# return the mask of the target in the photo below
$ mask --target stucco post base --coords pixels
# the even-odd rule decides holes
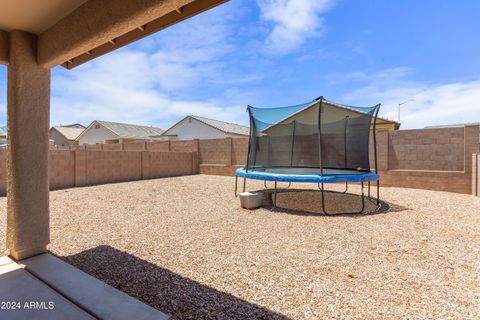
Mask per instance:
[[[7,192],[7,245],[11,256],[17,260],[26,258],[44,252],[50,240],[49,229],[49,186],[48,165],[49,147],[48,142],[50,95],[50,70],[39,66],[36,59],[37,36],[21,31],[11,31],[10,36],[10,53],[8,70],[7,113],[8,123]]]
[[[48,251],[46,245],[40,247],[23,250],[18,251],[10,249],[10,257],[18,261],[21,260],[29,258],[35,256],[39,254],[45,253]]]

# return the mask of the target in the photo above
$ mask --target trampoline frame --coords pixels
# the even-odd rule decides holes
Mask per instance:
[[[322,212],[326,215],[358,214],[363,213],[365,208],[365,194],[364,190],[365,186],[365,181],[360,181],[361,193],[361,208],[359,211],[349,212],[341,212],[331,213],[326,210],[325,202],[325,193],[326,191],[324,185],[327,183],[319,182],[317,184],[321,194],[322,206]],[[371,192],[371,181],[367,181],[367,199],[378,207],[380,206],[380,183],[379,179],[376,180],[376,197],[372,199]],[[278,181],[274,180],[274,184],[272,198],[272,212],[277,208],[277,201]],[[238,175],[235,176],[235,197],[239,196],[238,195]],[[247,177],[243,177],[243,192],[247,191],[246,190],[246,183]],[[347,194],[349,185],[347,180],[345,183],[345,191],[341,192],[343,194]],[[284,190],[289,189],[293,181],[281,181],[284,182],[288,182],[288,186]],[[263,180],[265,189],[268,189],[265,182],[270,180]],[[307,181],[302,183],[308,183]]]
[[[359,211],[351,212],[340,212],[331,213],[326,210],[325,199],[325,183],[336,183],[334,182],[326,182],[322,181],[317,183],[319,189],[321,194],[322,210],[325,215],[358,214],[364,213],[365,205],[365,194],[364,190],[365,186],[365,182],[367,182],[367,199],[378,207],[380,206],[380,178],[378,174],[377,147],[376,142],[376,125],[380,104],[375,106],[376,109],[373,115],[373,139],[374,163],[375,169],[373,172],[370,170],[364,173],[374,173],[377,175],[376,179],[368,179],[357,181],[345,181],[345,191],[340,193],[345,194],[348,192],[349,182],[360,182],[361,192],[361,208]],[[249,142],[247,154],[247,163],[244,169],[246,174],[243,178],[243,192],[246,192],[246,181],[249,169],[252,133],[254,124],[250,108],[247,108],[250,120],[250,127]],[[266,181],[274,181],[274,185],[272,197],[272,210],[277,209],[277,199],[278,179],[261,179],[258,177],[253,178],[249,177],[250,179],[263,180],[265,189],[267,189]],[[319,177],[324,177],[324,168],[322,164],[323,153],[321,152],[322,148],[322,137],[320,133],[319,138],[319,155],[320,167],[318,168],[320,171]],[[371,181],[376,181],[376,198],[371,198]],[[238,197],[238,176],[236,172],[235,177],[235,197]],[[321,109],[324,98],[322,96],[315,100],[319,102],[319,108]],[[289,182],[287,189],[289,189],[293,181],[286,179],[281,182]],[[321,122],[319,118],[319,132],[321,132]],[[288,178],[289,174],[282,174],[282,176]],[[307,183],[312,181],[299,181],[297,182]],[[250,172],[255,172],[255,169],[250,169]],[[340,176],[343,174],[332,174],[335,175]],[[345,170],[349,172],[354,170]]]

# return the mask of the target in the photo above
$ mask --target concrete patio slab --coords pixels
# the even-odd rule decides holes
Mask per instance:
[[[19,262],[30,272],[69,299],[90,312],[97,317],[101,319],[132,320],[130,319],[143,320],[166,320],[171,317],[112,287],[101,281],[64,262],[58,258],[50,254],[42,254]]]
[[[26,319],[33,320],[75,319],[82,320],[91,320],[96,319],[84,311],[23,269],[20,265],[8,257],[0,257],[0,319],[17,320],[22,320]]]

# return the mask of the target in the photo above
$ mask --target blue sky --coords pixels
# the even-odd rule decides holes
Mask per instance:
[[[381,116],[397,120],[397,104],[407,100],[415,99],[402,106],[402,128],[419,128],[430,125],[480,121],[480,43],[478,39],[480,2],[473,0],[456,1],[416,0],[387,1],[381,0],[232,0],[227,3],[189,20],[70,71],[57,67],[52,72],[51,125],[77,122],[88,124],[95,119],[154,125],[166,128],[187,114],[193,114],[247,124],[246,105],[270,107],[302,103],[322,95],[336,102],[361,106],[382,103]],[[2,67],[0,73],[0,123],[6,123],[6,68]]]

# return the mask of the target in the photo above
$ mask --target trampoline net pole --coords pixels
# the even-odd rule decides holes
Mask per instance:
[[[322,159],[323,155],[322,144],[322,129],[321,125],[322,119],[321,113],[322,115],[323,101],[323,97],[322,95],[319,99],[318,116],[318,134],[319,154],[319,162],[320,174],[323,175],[323,163]],[[323,191],[323,187],[322,185],[322,189]]]
[[[296,121],[293,121],[293,130],[292,139],[291,150],[290,163],[290,167],[293,167],[293,159],[294,153],[295,141],[295,137]]]
[[[256,138],[255,130],[254,121],[251,110],[251,106],[247,106],[247,111],[249,115],[250,128],[249,129],[249,141],[248,146],[246,163],[245,170],[246,171],[248,172],[250,166],[251,160],[252,144],[253,142]]]
[[[378,104],[374,113],[373,130],[373,139],[374,155],[374,159],[375,173],[379,174],[378,173],[378,169],[377,154],[376,132],[376,125],[378,113],[380,108],[380,104]]]

